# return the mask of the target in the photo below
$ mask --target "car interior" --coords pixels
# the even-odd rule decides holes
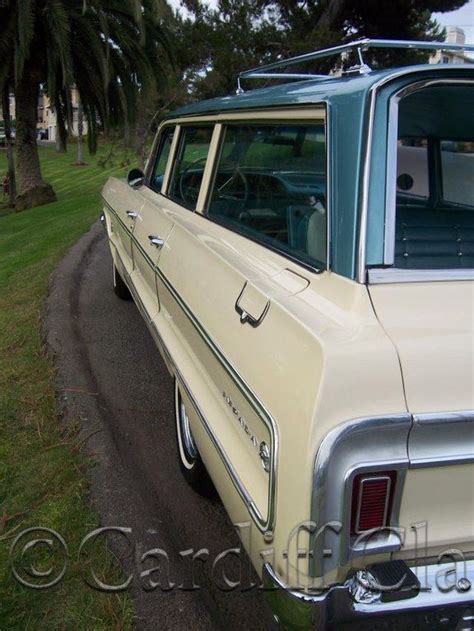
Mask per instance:
[[[326,256],[326,176],[325,133],[323,125],[229,125],[226,130],[207,210],[208,216],[249,237],[260,241],[285,253],[295,256],[313,266],[320,268],[325,266]]]
[[[399,112],[399,128],[397,154],[396,228],[395,235],[395,267],[413,269],[441,269],[474,268],[474,86],[466,84],[446,85],[442,84],[414,92],[401,100]]]

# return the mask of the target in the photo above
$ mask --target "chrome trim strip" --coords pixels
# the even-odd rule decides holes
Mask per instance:
[[[456,281],[470,281],[474,280],[474,269],[455,269],[433,270],[415,270],[395,268],[373,268],[368,270],[368,280],[369,284],[386,284],[416,282],[421,282]]]
[[[326,270],[330,272],[332,265],[331,266],[332,246],[332,222],[335,215],[334,210],[332,207],[332,193],[331,188],[333,180],[331,176],[332,170],[331,159],[332,157],[333,133],[330,133],[330,126],[332,119],[332,109],[329,101],[324,101],[323,103],[325,110],[325,118],[324,122],[325,126],[325,139],[326,161],[326,219],[327,223],[326,230]]]
[[[398,163],[397,142],[398,138],[399,102],[402,97],[402,91],[390,99],[389,108],[389,113],[387,161],[386,196],[385,197],[385,225],[384,248],[384,265],[393,265],[395,253],[395,232],[396,210],[397,170]],[[393,239],[388,239],[386,233],[393,230]]]
[[[257,523],[264,524],[266,521],[258,509],[244,485],[234,466],[232,464],[224,448],[212,429],[205,415],[199,406],[189,387],[181,373],[177,368],[175,364],[173,364],[176,371],[176,376],[190,400],[199,418],[216,450],[217,450],[232,481],[241,498],[244,502],[253,518]]]
[[[399,538],[394,534],[386,531],[366,542],[357,545],[350,536],[352,493],[353,478],[358,474],[366,472],[376,473],[380,471],[397,470],[397,478],[392,506],[391,523],[397,527],[406,471],[409,465],[407,446],[409,433],[412,425],[411,414],[402,413],[380,417],[368,417],[352,420],[336,426],[323,438],[316,455],[314,466],[311,511],[311,520],[320,527],[331,522],[339,522],[343,529],[338,533],[328,529],[319,537],[312,536],[311,547],[313,554],[310,558],[309,569],[310,576],[321,576],[330,571],[347,563],[350,558],[362,554],[374,554],[399,550],[401,546]],[[324,558],[324,550],[332,550],[330,558]]]
[[[474,463],[474,410],[456,412],[429,414],[419,414],[413,416],[414,423],[410,434],[408,447],[410,463],[410,468],[419,468]]]
[[[263,518],[257,508],[228,459],[224,450],[218,450],[229,473],[240,495],[244,501],[259,530],[269,535],[273,533],[275,521],[275,510],[277,487],[277,473],[279,446],[279,438],[277,425],[274,419],[257,396],[226,358],[223,353],[194,315],[181,297],[159,268],[153,262],[136,238],[131,234],[131,241],[140,251],[149,265],[160,278],[163,284],[178,304],[209,348],[262,421],[268,429],[271,437],[271,466],[269,474],[268,507],[266,519]],[[153,326],[152,336],[162,339],[154,323],[149,317],[145,308],[129,276],[125,281],[133,296],[137,298],[137,304],[149,328]],[[197,407],[196,409],[207,431],[212,431],[202,412]],[[104,201],[121,224],[126,228],[118,215],[104,199]],[[215,435],[212,440],[217,448],[220,443]],[[170,354],[167,352],[170,362],[175,366]],[[160,347],[164,348],[164,342],[160,341]],[[191,393],[189,398],[193,401]],[[183,379],[183,386],[186,385]]]
[[[207,157],[204,169],[197,201],[196,204],[196,212],[203,215],[207,209],[207,204],[211,194],[212,194],[211,186],[214,187],[214,174],[217,167],[218,156],[220,155],[221,145],[221,138],[223,133],[224,127],[221,123],[216,123],[214,126]]]
[[[368,130],[365,151],[362,186],[361,211],[359,228],[358,259],[357,277],[359,282],[365,284],[366,282],[366,249],[368,218],[368,210],[370,186],[370,175],[372,160],[372,150],[377,88],[380,82],[370,87],[370,101],[368,119]]]
[[[181,132],[181,125],[175,125],[173,139],[171,144],[170,151],[164,173],[161,191],[162,196],[167,194],[167,193],[172,171],[172,167],[174,163],[177,149],[180,138]],[[163,133],[169,126],[165,124],[160,129],[159,138]]]

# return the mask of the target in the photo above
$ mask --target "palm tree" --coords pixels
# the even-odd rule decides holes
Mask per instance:
[[[54,190],[42,177],[36,141],[37,104],[40,85],[44,87],[56,110],[60,127],[72,119],[71,90],[74,84],[78,90],[85,118],[88,124],[90,150],[95,151],[98,120],[105,126],[125,120],[133,120],[138,92],[146,95],[147,89],[153,89],[157,72],[164,57],[169,55],[169,46],[163,19],[171,14],[164,0],[4,0],[0,5],[0,59],[5,60],[0,68],[0,92],[8,78],[12,79],[16,101],[16,133],[17,211],[56,200]]]
[[[16,188],[15,173],[13,151],[13,145],[11,125],[10,98],[10,88],[8,82],[5,82],[2,94],[2,113],[4,124],[5,139],[6,145],[7,155],[9,190],[9,202],[10,206],[14,206],[16,198]]]

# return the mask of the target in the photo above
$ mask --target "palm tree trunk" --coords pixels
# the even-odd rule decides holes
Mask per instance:
[[[16,189],[15,172],[13,150],[13,145],[11,135],[10,95],[10,88],[8,82],[4,88],[2,96],[2,112],[3,116],[6,142],[7,156],[9,187],[9,202],[10,206],[14,207],[16,198]]]
[[[58,97],[55,102],[56,124],[56,151],[62,153],[67,153],[67,145],[68,135],[64,116],[63,107],[61,102]]]
[[[77,165],[81,165],[84,164],[83,159],[83,143],[84,121],[84,115],[82,103],[80,100],[78,103],[78,108],[77,112],[78,118],[78,127],[77,150]]]
[[[36,138],[37,108],[39,85],[26,71],[21,79],[15,86],[16,106],[16,131],[17,184],[18,190],[16,201],[16,210],[19,211],[56,201],[56,196],[52,187],[44,181],[42,177]]]

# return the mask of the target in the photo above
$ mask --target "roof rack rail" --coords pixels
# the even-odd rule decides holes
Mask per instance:
[[[346,70],[346,73],[356,72],[360,74],[371,72],[371,68],[364,62],[363,52],[372,48],[395,48],[438,51],[474,52],[474,45],[466,44],[454,44],[443,42],[413,41],[405,40],[386,40],[365,38],[341,45],[315,51],[275,62],[241,72],[238,76],[237,94],[244,92],[241,86],[241,79],[295,79],[302,80],[313,79],[326,80],[331,79],[332,75],[317,74],[269,72],[277,69],[310,61],[353,52],[358,55],[359,64]]]

